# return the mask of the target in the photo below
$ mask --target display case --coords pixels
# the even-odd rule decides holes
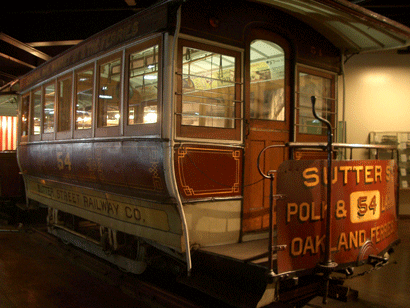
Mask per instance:
[[[398,165],[399,171],[400,189],[410,189],[410,132],[370,132],[369,137],[370,144],[389,145],[396,145],[398,150]],[[379,151],[379,159],[391,159],[391,151]],[[376,150],[371,150],[371,158],[375,158],[376,154]]]

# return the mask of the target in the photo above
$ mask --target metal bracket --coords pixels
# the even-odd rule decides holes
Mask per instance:
[[[287,245],[276,245],[272,246],[272,251],[275,252],[279,251],[283,251],[287,249]]]
[[[272,198],[274,200],[278,200],[285,199],[286,197],[286,195],[282,194],[276,194],[278,195],[273,195]]]

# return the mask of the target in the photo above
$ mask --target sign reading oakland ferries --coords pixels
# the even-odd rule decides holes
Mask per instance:
[[[395,163],[391,160],[368,160],[366,161],[337,161],[333,162],[331,210],[331,249],[332,259],[340,265],[349,263],[358,264],[367,259],[369,255],[377,255],[390,247],[398,238],[396,215],[396,184],[397,180]],[[278,252],[278,273],[295,270],[301,270],[313,267],[324,260],[327,204],[326,199],[327,187],[327,160],[305,160],[297,161],[293,160],[284,162],[279,168],[277,176],[277,194],[285,195],[283,199],[277,200],[277,212],[278,244],[287,246],[286,250]]]

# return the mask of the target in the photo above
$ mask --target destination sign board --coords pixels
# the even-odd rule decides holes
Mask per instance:
[[[337,264],[360,263],[367,259],[369,255],[376,255],[381,253],[398,239],[396,207],[396,192],[397,176],[395,163],[391,160],[368,160],[364,161],[335,161],[332,165],[331,226],[331,257]],[[328,208],[327,199],[327,160],[295,160],[284,162],[279,168],[277,178],[277,193],[285,197],[277,201],[277,219],[278,245],[286,245],[286,250],[278,252],[278,273],[311,268],[324,261],[324,255],[326,240],[326,217]]]

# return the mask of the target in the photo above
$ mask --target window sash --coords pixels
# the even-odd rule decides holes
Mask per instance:
[[[178,104],[176,113],[177,121],[177,135],[181,137],[215,139],[228,139],[241,140],[242,104],[241,96],[242,86],[240,79],[240,53],[235,51],[196,42],[180,39],[179,45],[177,79],[178,83],[177,100]]]
[[[297,72],[297,77],[295,113],[296,120],[295,122],[296,140],[301,141],[308,141],[306,140],[316,141],[325,140],[327,133],[327,127],[321,122],[314,118],[312,111],[311,96],[316,96],[316,111],[318,115],[328,120],[332,125],[334,131],[331,133],[335,134],[337,117],[336,81],[336,74],[329,73],[311,68],[303,67],[299,66]]]

